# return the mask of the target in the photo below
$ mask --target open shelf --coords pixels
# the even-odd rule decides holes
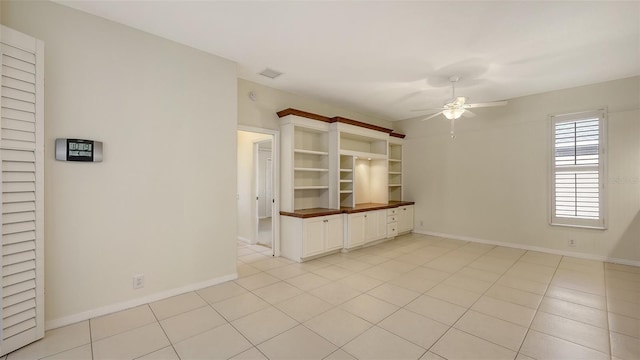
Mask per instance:
[[[328,152],[324,151],[309,150],[303,149],[294,149],[294,153],[299,154],[317,155],[322,156],[328,156]]]
[[[390,184],[387,186],[392,187],[400,187],[403,185],[401,184]]]
[[[325,168],[294,168],[295,171],[313,172],[328,172],[329,170]]]
[[[294,190],[318,190],[327,189],[330,187],[322,185],[318,185],[316,186],[298,186],[294,187]]]
[[[341,149],[340,152],[341,155],[349,156],[353,156],[355,158],[368,160],[381,159],[387,159],[385,154],[373,153],[360,151],[348,150]]]

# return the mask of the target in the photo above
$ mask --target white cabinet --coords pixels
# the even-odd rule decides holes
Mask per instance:
[[[378,210],[374,211],[369,211],[350,214],[347,215],[347,227],[345,237],[345,248],[349,249],[366,244],[367,243],[386,238],[387,236],[387,218],[385,210]]]
[[[344,244],[343,231],[344,223],[342,214],[331,215],[307,218],[301,218],[289,216],[281,216],[281,252],[282,256],[298,262],[300,262],[307,258],[323,254],[332,251],[342,249]]]
[[[366,229],[365,242],[370,242],[386,238],[387,237],[386,214],[386,210],[379,210],[375,211],[370,211],[366,213],[366,222],[365,220]]]
[[[348,249],[363,245],[365,241],[365,213],[361,212],[362,213],[347,214],[347,223],[345,247]]]
[[[389,209],[386,211],[387,219],[387,237],[393,237],[397,235],[398,233],[398,208],[391,208],[393,209]]]
[[[312,218],[303,220],[303,227],[302,246],[301,257],[307,257],[321,254],[325,249],[325,236],[324,231],[326,218],[322,217]]]
[[[414,205],[407,205],[398,207],[398,214],[397,216],[398,220],[397,233],[403,233],[412,231],[414,227]]]

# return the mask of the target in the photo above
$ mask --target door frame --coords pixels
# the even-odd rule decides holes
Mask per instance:
[[[244,131],[270,135],[272,136],[272,163],[273,167],[272,176],[272,196],[274,201],[272,203],[272,248],[273,256],[280,256],[280,223],[279,219],[280,187],[280,131],[276,130],[249,126],[239,124],[236,129],[239,131]]]

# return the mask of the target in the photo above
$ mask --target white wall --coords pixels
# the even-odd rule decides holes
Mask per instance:
[[[417,230],[492,241],[511,243],[517,246],[535,246],[558,251],[571,251],[598,258],[610,257],[640,263],[640,77],[630,78],[514,99],[504,108],[477,109],[478,116],[470,119],[462,118],[456,125],[457,139],[449,139],[449,123],[441,116],[425,122],[415,121],[404,121],[397,123],[399,131],[407,134],[405,141],[404,179],[406,199],[416,201],[415,214]],[[595,109],[604,106],[609,110],[608,137],[608,229],[604,231],[549,226],[548,221],[549,208],[548,179],[550,135],[548,115]],[[578,240],[578,247],[568,247],[567,239]]]
[[[235,157],[229,155],[236,152],[237,83],[235,63],[99,18],[50,2],[2,1],[2,23],[45,41],[45,302],[48,327],[60,325],[162,295],[235,276],[236,232],[235,193]],[[75,163],[54,161],[54,140],[59,137],[86,138],[104,141],[104,163]],[[139,273],[146,275],[145,289],[132,290],[132,276]]]
[[[276,113],[287,108],[293,108],[329,117],[339,116],[373,124],[388,128],[393,128],[392,123],[387,120],[356,112],[327,103],[322,102],[317,100],[296,95],[258,84],[242,79],[238,79],[238,123],[244,125],[275,130],[279,129],[279,119]],[[252,101],[248,95],[250,91],[255,91],[258,97],[256,101]]]
[[[253,178],[254,174],[255,164],[253,156],[253,144],[258,141],[270,139],[272,135],[241,131],[237,131],[237,193],[238,197],[237,202],[237,235],[240,240],[254,244],[257,242],[256,236],[256,225],[255,220],[257,215],[255,204],[256,191]]]

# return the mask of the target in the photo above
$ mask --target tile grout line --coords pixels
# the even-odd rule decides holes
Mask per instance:
[[[480,339],[501,347],[508,350],[514,351],[501,345],[475,335],[469,333],[465,331],[455,328],[455,326],[471,309],[484,295],[491,288],[485,290],[477,300],[467,308],[463,314],[450,326],[448,330],[443,333],[433,344],[428,350],[429,351],[452,329],[463,332],[469,335]],[[496,284],[507,272],[515,266],[518,262],[528,251],[526,251],[517,258],[514,262],[499,278],[495,280],[492,286]],[[522,345],[526,336],[526,332],[521,344]],[[432,352],[439,356],[443,356],[435,352]],[[478,257],[479,258],[487,254],[486,253]],[[517,357],[519,350],[515,352]],[[487,314],[483,314],[485,315],[493,317],[493,316]],[[453,274],[457,274],[460,270],[459,270]],[[495,245],[493,249],[498,248]],[[512,322],[506,321],[510,323]],[[528,334],[528,328],[527,331]]]
[[[518,350],[516,354],[520,354],[521,349],[522,351],[522,346],[523,346],[531,329],[531,326],[535,320],[539,310],[538,310],[548,291],[553,281],[564,256],[561,256],[561,257],[556,266],[553,274],[550,279],[549,283],[545,289],[545,293],[542,296],[541,302],[540,302],[535,310],[535,312],[530,324],[529,325]],[[529,356],[525,354],[524,354],[522,355]]]
[[[169,343],[174,352],[178,358],[180,360],[180,356],[175,348],[173,343],[169,337],[157,316],[150,305],[151,304],[147,304],[156,321],[163,332]],[[157,351],[161,350],[165,347],[158,349],[157,349],[149,353],[138,357],[139,358],[143,356],[145,356]],[[177,316],[185,313],[187,312],[182,313],[174,315]]]

